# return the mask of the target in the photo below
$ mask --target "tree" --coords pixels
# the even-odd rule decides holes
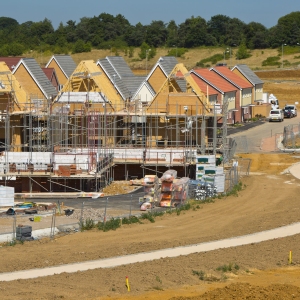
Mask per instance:
[[[84,43],[84,41],[80,39],[79,40],[78,39],[74,45],[73,49],[73,53],[75,53],[90,52],[91,50],[91,44],[89,43]]]
[[[207,27],[206,22],[203,18],[199,17],[193,17],[193,15],[190,19],[186,19],[184,23],[180,25],[180,34],[185,36],[184,42],[184,46],[188,48],[200,46],[206,44],[207,31]]]
[[[236,59],[245,59],[251,57],[251,54],[247,48],[246,45],[245,41],[243,41],[240,45],[235,55],[236,57]]]
[[[66,22],[68,24],[65,27],[65,32],[66,36],[65,37],[67,41],[67,42],[72,43],[76,41],[76,21],[70,20]]]
[[[149,59],[153,58],[156,54],[156,49],[154,47],[150,47],[147,43],[144,42],[141,46],[140,48],[141,50],[139,54],[139,56],[141,59],[145,59],[147,55],[147,59]]]
[[[152,21],[150,25],[148,27],[147,25],[146,37],[145,42],[155,47],[160,47],[166,44],[166,43],[168,32],[165,26],[164,22],[160,21]]]
[[[166,45],[169,47],[176,46],[178,46],[178,28],[174,20],[172,20],[168,23],[167,28],[167,30],[168,32]]]
[[[8,46],[7,51],[8,49],[8,55],[11,56],[19,56],[23,54],[24,50],[25,50],[23,45],[19,43],[13,43],[9,45]]]
[[[246,24],[238,19],[236,18],[232,18],[227,25],[226,29],[227,31],[224,41],[225,45],[231,46],[235,45],[239,45],[245,38],[245,32]]]
[[[300,11],[296,11],[298,12],[293,12],[284,16],[280,18],[279,18],[277,26],[281,28],[280,29],[282,36],[284,36],[284,41],[288,43],[289,44],[295,43],[294,29],[296,29],[296,33],[299,30],[300,26]],[[298,36],[298,39],[300,39],[300,36]],[[299,41],[300,40],[296,41],[299,42]]]
[[[207,23],[207,29],[208,33],[215,37],[215,38],[220,45],[225,44],[225,37],[227,36],[227,32],[228,28],[227,26],[231,20],[230,17],[223,15],[219,14],[212,17],[211,18]]]
[[[10,31],[14,30],[18,28],[19,24],[15,19],[7,17],[0,17],[0,30],[6,30],[6,29]]]
[[[31,34],[34,36],[39,37],[37,38],[41,41],[45,41],[47,37],[48,38],[49,38],[49,34],[53,34],[54,32],[54,30],[51,21],[46,18],[42,21],[33,23],[30,28]]]
[[[131,46],[137,47],[139,46],[145,41],[146,29],[147,28],[140,23],[137,23],[136,26],[129,26],[127,29],[125,34],[124,35],[124,39],[130,47]]]
[[[245,38],[247,42],[247,46],[252,49],[262,49],[268,47],[268,31],[266,27],[259,23],[255,22],[251,22],[245,26]]]

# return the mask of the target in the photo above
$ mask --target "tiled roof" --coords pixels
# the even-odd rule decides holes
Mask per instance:
[[[232,68],[233,71],[236,68],[251,82],[253,86],[259,84],[263,84],[264,82],[250,69],[247,65],[243,64],[239,64]]]
[[[229,81],[233,84],[240,89],[252,88],[252,85],[247,81],[242,78],[233,72],[225,66],[221,66],[217,67],[214,67],[209,70],[212,71],[218,74],[222,77]]]
[[[164,72],[165,72],[166,76],[168,76],[174,68],[178,62],[176,58],[172,56],[164,56],[159,58],[158,63],[161,67]]]
[[[222,93],[227,92],[232,92],[237,90],[238,89],[226,80],[222,78],[214,72],[212,72],[207,69],[196,69],[191,71],[191,73],[193,73],[197,75],[199,77],[203,79],[206,83],[211,85]]]
[[[133,95],[144,81],[146,77],[147,76],[136,76],[134,77],[124,77],[123,80],[129,91],[131,95]]]
[[[219,93],[219,92],[210,85],[205,83],[205,82],[196,75],[192,73],[191,75],[194,80],[199,87],[206,96],[208,92],[208,95],[215,95]]]
[[[176,75],[176,79],[175,80],[178,85],[180,88],[181,92],[186,92],[187,83],[184,76],[181,71],[177,71]],[[171,72],[173,70],[172,68]]]
[[[21,59],[25,57],[0,57],[0,61],[1,61],[5,62],[7,66],[8,66],[11,71],[13,71],[14,67],[18,64]]]
[[[37,84],[40,88],[45,97],[48,98],[51,96],[56,96],[57,92],[55,88],[45,74],[35,59],[31,58],[22,58],[19,63],[14,70],[13,75],[21,63],[22,63]]]
[[[108,56],[110,57],[106,57],[106,58],[114,68],[116,72],[121,78],[124,77],[130,76],[134,77],[135,76],[132,71],[127,64],[123,58],[124,57],[118,56]]]
[[[98,60],[97,64],[99,64],[109,78],[111,82],[115,87],[118,91],[124,100],[125,100],[131,97],[135,94],[137,90],[145,79],[145,77],[141,76],[136,76],[131,70],[123,58],[118,56],[109,56],[105,58]]]
[[[49,61],[46,66],[46,69],[50,63],[53,59],[56,61],[60,68],[67,78],[69,78],[72,74],[76,68],[76,64],[70,55],[54,55]]]
[[[120,94],[121,96],[124,100],[130,97],[130,93],[125,84],[120,77],[115,69],[111,64],[106,58],[99,60],[98,62],[110,80],[112,84],[113,84]]]
[[[43,71],[49,80],[51,80],[55,69],[53,68],[42,68]]]

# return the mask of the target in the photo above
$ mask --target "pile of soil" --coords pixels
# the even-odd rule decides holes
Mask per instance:
[[[136,188],[136,186],[131,185],[129,181],[114,181],[109,185],[102,189],[105,196],[112,195],[125,194],[135,190]]]

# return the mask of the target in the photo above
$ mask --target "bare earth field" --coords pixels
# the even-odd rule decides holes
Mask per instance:
[[[149,299],[175,300],[200,299],[300,299],[300,234],[290,237],[272,240],[260,243],[185,256],[123,266],[110,269],[101,269],[71,274],[64,274],[28,280],[18,280],[11,282],[0,282],[0,299],[26,299]],[[115,231],[101,232],[96,230],[57,237],[53,240],[45,239],[9,246],[2,245],[0,249],[0,272],[8,272],[66,264],[160,249],[186,245],[243,235],[278,227],[300,221],[300,210],[299,201],[300,181],[287,172],[288,167],[300,161],[296,154],[273,154],[244,154],[239,156],[252,159],[250,176],[242,178],[243,188],[238,195],[215,200],[215,203],[199,203],[199,207],[188,211],[156,218],[155,224],[145,221],[141,224],[125,225]],[[264,79],[268,81],[264,91],[274,93],[278,98],[296,101],[299,94],[300,85],[292,81],[278,84],[265,72]],[[129,279],[131,291],[127,291],[125,284],[126,275]],[[289,264],[288,260],[290,250],[293,254],[293,263]],[[225,267],[231,265],[233,270],[227,271]],[[294,76],[288,73],[289,79]],[[290,83],[294,88],[292,93]],[[299,79],[298,74],[294,78]]]
[[[300,284],[298,279],[300,274],[300,235],[245,246],[142,263],[118,267],[111,269],[102,269],[72,274],[62,274],[49,277],[0,283],[1,298],[6,299],[107,299],[127,299],[177,299],[243,299],[243,295],[256,295],[256,299],[273,298],[269,295],[277,295],[277,299],[291,299],[291,294],[295,295],[295,299],[300,299]],[[40,268],[83,261],[198,243],[247,234],[277,227],[300,221],[299,198],[300,181],[283,171],[300,159],[290,154],[250,154],[242,156],[253,158],[253,164],[251,169],[252,175],[242,178],[243,190],[236,196],[218,199],[213,203],[201,204],[194,210],[183,212],[178,216],[174,214],[157,218],[155,223],[147,223],[131,225],[123,225],[119,230],[106,232],[94,231],[71,234],[67,236],[58,237],[52,241],[48,239],[28,242],[14,246],[3,246],[0,250],[1,259],[0,264],[1,272]],[[231,264],[236,267],[230,272],[216,271],[218,267]],[[130,294],[125,287],[125,276],[129,277],[131,288]],[[293,250],[293,265],[288,264],[289,250]],[[202,281],[195,272],[201,275]]]

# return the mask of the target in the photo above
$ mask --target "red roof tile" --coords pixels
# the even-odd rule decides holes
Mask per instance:
[[[8,66],[11,71],[13,71],[15,65],[16,66],[22,58],[25,58],[23,57],[0,57],[0,61],[5,62],[7,66]]]
[[[197,74],[208,82],[208,84],[210,84],[214,86],[223,92],[232,92],[237,90],[237,88],[226,80],[224,79],[214,72],[212,72],[207,69],[196,69],[191,71]]]
[[[220,93],[210,85],[206,84],[204,81],[194,74],[192,73],[191,75],[194,80],[199,87],[203,92],[203,93],[207,95],[208,92],[208,95],[215,95]]]
[[[49,80],[51,81],[51,79],[53,75],[55,69],[53,68],[42,68],[43,71]]]
[[[217,72],[219,73],[223,76],[234,83],[241,88],[245,89],[247,88],[251,88],[253,87],[252,84],[238,76],[238,75],[232,72],[231,70],[224,66],[220,66],[218,67],[214,67],[209,70],[216,73]]]

